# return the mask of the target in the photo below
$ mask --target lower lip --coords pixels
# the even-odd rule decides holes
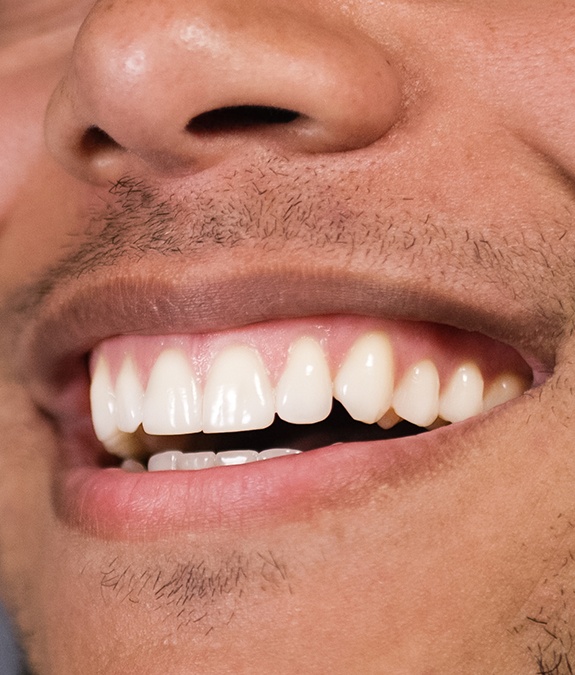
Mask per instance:
[[[435,470],[450,451],[460,445],[456,440],[470,423],[464,423],[416,436],[384,441],[344,444],[314,450],[298,455],[235,466],[193,471],[175,471],[144,473],[130,473],[118,468],[75,467],[64,471],[55,487],[56,504],[61,518],[74,527],[100,538],[151,540],[177,531],[198,532],[217,529],[254,529],[266,524],[306,519],[319,510],[344,508],[362,499],[369,500],[377,489]],[[444,440],[447,432],[451,442]]]

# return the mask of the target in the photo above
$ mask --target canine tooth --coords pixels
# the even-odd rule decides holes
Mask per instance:
[[[305,337],[300,339],[291,346],[286,367],[278,383],[276,390],[276,408],[278,416],[285,421],[297,424],[310,424],[318,422],[324,419],[329,415],[332,405],[332,382],[326,358],[320,345],[314,339]]]
[[[483,410],[487,411],[496,406],[507,402],[522,395],[528,389],[529,385],[523,378],[511,373],[507,373],[501,375],[487,388],[483,403]]]
[[[377,422],[378,426],[386,430],[390,429],[403,420],[394,410],[390,408]]]
[[[212,452],[200,452],[196,453],[184,453],[177,459],[177,468],[181,470],[199,470],[213,467],[215,465],[216,453]]]
[[[92,420],[93,425],[96,436],[100,441],[105,442],[117,436],[119,432],[116,422],[115,412],[116,406],[116,397],[114,389],[112,385],[108,364],[104,358],[100,356],[94,369],[90,390],[90,396]]]
[[[193,433],[201,431],[201,396],[199,388],[187,358],[181,351],[174,349],[167,349],[160,354],[151,371],[144,398],[143,411],[143,428],[148,434],[167,435]]]
[[[178,467],[178,463],[183,453],[180,451],[165,451],[151,456],[148,462],[148,472],[176,470]]]
[[[291,455],[301,454],[303,452],[297,449],[285,448],[272,448],[260,452],[257,460],[265,460],[280,457]]]
[[[465,363],[458,368],[451,378],[439,401],[439,413],[442,418],[450,422],[456,422],[465,420],[482,412],[483,408],[483,394],[484,384],[482,374],[475,363]]]
[[[134,363],[131,357],[127,357],[123,363],[116,381],[116,408],[115,413],[117,425],[120,430],[129,433],[133,433],[142,422],[142,416],[143,390],[138,377]]]
[[[248,346],[233,346],[225,349],[217,356],[209,372],[204,392],[203,431],[207,433],[240,431],[264,428],[272,424],[275,414],[273,391],[268,376],[258,353]]]
[[[396,413],[406,420],[421,427],[425,427],[433,423],[438,415],[439,403],[439,376],[435,365],[429,360],[424,360],[414,365],[407,371],[395,392],[393,399],[393,406]]]
[[[224,451],[216,454],[215,465],[218,466],[231,466],[240,465],[257,461],[259,452],[252,450],[233,450],[229,451]]]
[[[353,345],[334,381],[334,397],[342,403],[352,418],[359,421],[370,424],[381,419],[390,406],[393,393],[394,381],[394,367],[392,347],[387,337],[382,333],[371,333],[359,338]]]

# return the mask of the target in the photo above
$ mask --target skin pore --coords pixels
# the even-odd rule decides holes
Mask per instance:
[[[0,595],[13,616],[33,674],[238,673],[564,674],[575,668],[575,523],[573,438],[575,250],[575,111],[575,6],[562,0],[366,0],[214,1],[148,0],[0,0],[0,373]],[[118,484],[98,482],[111,461],[92,431],[88,400],[90,352],[114,335],[214,335],[244,329],[256,339],[265,326],[290,326],[301,318],[342,316],[390,321],[444,325],[481,334],[520,353],[533,375],[533,387],[510,402],[462,422],[396,441],[345,444],[251,466],[208,469],[194,476],[121,473]],[[75,483],[70,469],[92,463],[98,470]]]

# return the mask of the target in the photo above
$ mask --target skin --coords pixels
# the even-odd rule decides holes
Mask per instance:
[[[563,0],[445,0],[220,2],[38,0],[0,3],[0,326],[0,589],[19,629],[33,673],[404,673],[569,673],[574,663],[575,564],[573,432],[575,252],[575,108],[575,6]],[[166,528],[162,535],[101,536],[78,529],[61,517],[51,490],[61,462],[62,430],[43,412],[36,386],[43,368],[27,363],[29,337],[52,306],[82,286],[88,304],[102,282],[129,289],[150,279],[218,280],[208,304],[180,297],[195,310],[196,331],[242,326],[242,310],[254,320],[269,277],[289,289],[284,306],[263,303],[262,316],[297,316],[314,283],[298,286],[299,277],[359,283],[347,312],[432,321],[480,331],[521,351],[537,372],[537,386],[516,401],[442,438],[443,460],[397,481],[392,474],[378,476],[342,500],[275,519],[261,514],[235,528]],[[216,125],[209,134],[184,130],[190,119],[225,106],[246,104],[287,108],[301,114],[295,124]],[[183,614],[144,582],[160,574],[164,580],[183,577],[210,592],[177,595]],[[252,296],[236,297],[230,283],[242,274],[249,276]],[[373,303],[360,290],[370,281],[385,289]],[[45,355],[57,349],[46,332]]]

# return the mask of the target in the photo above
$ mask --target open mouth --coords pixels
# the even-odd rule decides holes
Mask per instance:
[[[257,289],[235,284],[233,298],[194,281],[189,292],[132,282],[110,285],[97,292],[92,284],[49,302],[25,342],[35,401],[54,422],[62,457],[53,475],[54,512],[68,525],[96,535],[122,539],[165,536],[166,531],[260,526],[263,518],[285,522],[367,498],[391,483],[409,484],[415,476],[432,473],[469,446],[467,438],[499,417],[486,412],[517,397],[544,381],[550,365],[526,345],[527,357],[507,344],[508,329],[519,345],[517,322],[498,320],[504,341],[477,331],[451,327],[438,310],[433,323],[407,307],[398,319],[397,296],[361,285],[361,296],[349,279],[342,288],[318,282],[307,295],[284,281],[283,292],[266,294],[267,285],[259,277]],[[236,298],[246,298],[251,304],[238,306]],[[130,302],[118,305],[117,297],[130,297]],[[468,324],[482,326],[474,316]]]
[[[431,324],[336,316],[273,322],[212,335],[122,336],[103,341],[91,355],[91,407],[94,430],[108,453],[110,463],[131,472],[189,471],[247,464],[335,445],[411,436],[436,427],[467,420],[521,395],[532,383],[532,371],[514,350],[480,335]]]

